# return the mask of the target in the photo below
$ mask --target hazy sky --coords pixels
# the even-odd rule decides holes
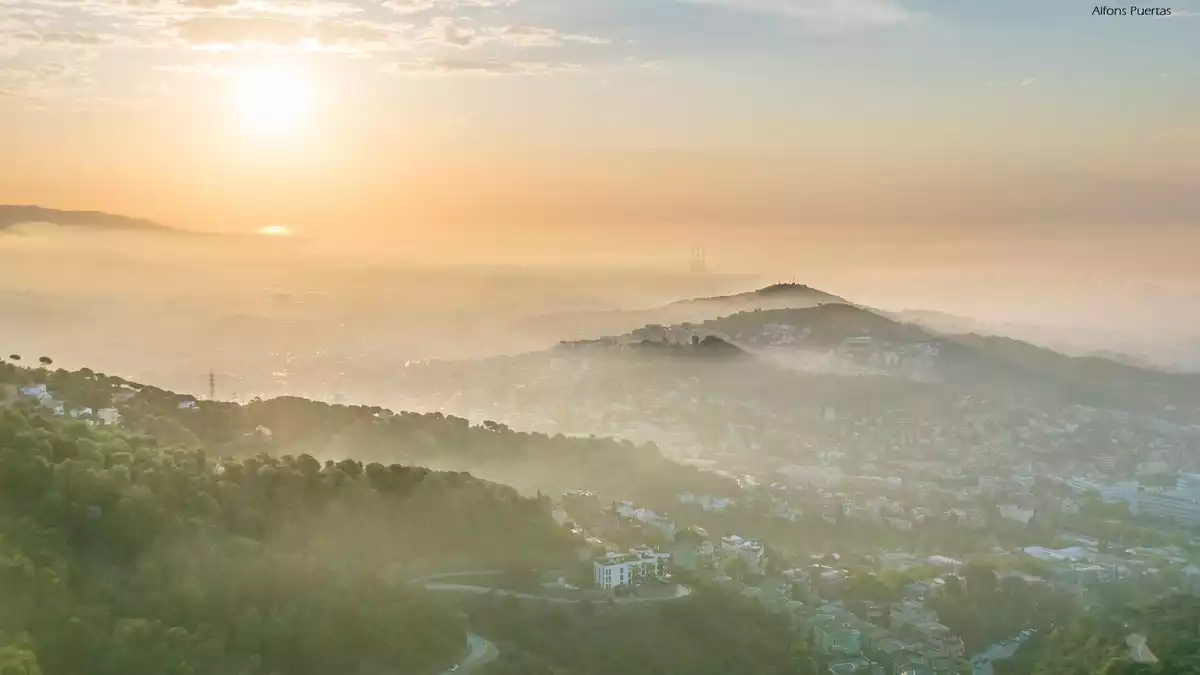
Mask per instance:
[[[1171,18],[1092,16],[1093,5],[1070,0],[0,0],[0,201],[125,212],[185,227],[246,231],[278,223],[311,235],[382,239],[410,252],[515,251],[632,255],[708,245],[709,256],[743,266],[756,260],[817,262],[835,253],[912,266],[939,265],[959,254],[1049,257],[1085,238],[1107,242],[1086,255],[1119,262],[1133,251],[1148,275],[1171,265],[1187,268],[1200,220],[1200,1],[1174,3]]]

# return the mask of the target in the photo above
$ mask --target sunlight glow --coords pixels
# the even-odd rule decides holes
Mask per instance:
[[[260,229],[259,234],[267,236],[272,236],[279,237],[291,235],[291,231],[288,227],[281,225],[270,225]]]
[[[266,135],[286,134],[295,132],[307,121],[312,107],[313,94],[309,81],[294,71],[273,69],[244,72],[238,79],[237,102],[243,121],[255,133]]]

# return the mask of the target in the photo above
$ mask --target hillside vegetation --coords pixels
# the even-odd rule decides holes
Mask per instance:
[[[1182,675],[1200,673],[1200,598],[1190,595],[1177,595],[1155,602],[1108,608],[1079,617],[1037,640],[1010,662],[1003,662],[1002,675]]]
[[[395,465],[319,462],[310,456],[218,459],[201,450],[170,447],[149,436],[60,421],[18,410],[0,410],[0,670],[6,674],[107,675],[321,673],[438,673],[462,655],[465,627],[456,615],[401,582],[408,576],[457,564],[500,565],[554,561],[566,546],[539,502],[520,498],[513,490],[469,477]]]

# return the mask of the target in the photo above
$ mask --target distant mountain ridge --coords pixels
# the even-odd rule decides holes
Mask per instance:
[[[84,211],[62,210],[32,205],[0,205],[0,232],[14,226],[29,223],[48,223],[61,226],[80,227],[88,227],[107,230],[128,230],[174,232],[178,231],[151,220],[97,211]]]
[[[679,300],[648,309],[624,309],[559,312],[528,317],[517,325],[517,329],[545,336],[548,342],[584,340],[627,333],[649,325],[665,325],[700,322],[739,312],[762,310],[793,309],[811,307],[824,303],[847,303],[845,299],[827,292],[798,283],[780,283],[746,292],[728,295]]]
[[[678,306],[710,304],[717,305],[751,305],[758,309],[779,308],[791,308],[790,302],[797,300],[808,301],[847,303],[844,298],[806,285],[792,282],[785,282],[771,285],[751,291],[729,295],[679,300],[667,306]]]

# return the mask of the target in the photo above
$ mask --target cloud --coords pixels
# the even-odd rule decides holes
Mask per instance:
[[[177,38],[194,47],[214,49],[246,49],[258,47],[292,48],[314,51],[338,51],[361,52],[395,48],[407,26],[395,26],[366,21],[336,20],[300,21],[295,19],[278,17],[227,17],[211,16],[192,18],[178,23],[174,28]]]
[[[571,42],[598,45],[607,44],[611,41],[605,38],[579,34],[564,34],[554,29],[548,28],[524,25],[511,25],[499,29],[495,34],[502,41],[517,46],[559,46],[566,42]]]
[[[574,63],[560,62],[512,61],[505,60],[481,59],[428,58],[390,64],[384,69],[389,73],[404,75],[536,75],[580,70],[581,66]]]
[[[253,12],[294,16],[321,17],[333,17],[361,13],[365,11],[365,3],[360,0],[356,3],[337,0],[241,0],[236,9],[240,12]],[[198,0],[202,2],[214,0]]]
[[[770,15],[796,22],[808,29],[826,31],[836,31],[860,28],[915,23],[922,15],[903,6],[896,0],[678,0],[682,2],[720,6],[730,10]]]
[[[569,43],[600,45],[609,43],[607,39],[588,35],[563,33],[551,28],[523,25],[491,26],[479,26],[474,20],[467,17],[435,17],[418,35],[416,41],[421,44],[430,44],[442,47],[470,48],[486,44],[498,44],[515,47],[554,47]]]
[[[68,64],[57,61],[50,61],[17,68],[0,69],[0,90],[6,92],[7,97],[34,100],[42,100],[55,96],[68,96],[86,89],[92,84],[84,72]]]
[[[435,9],[446,11],[468,8],[491,8],[513,5],[518,0],[386,0],[382,4],[393,11],[406,14],[417,13]]]
[[[243,73],[241,69],[224,66],[205,64],[193,64],[189,65],[177,65],[155,66],[155,71],[183,74],[198,75],[214,77],[236,77]]]
[[[120,41],[119,36],[103,34],[68,33],[46,33],[39,36],[39,43],[46,45],[79,46],[91,47],[114,44]]]
[[[203,9],[215,9],[236,6],[240,0],[180,0],[180,4],[186,7],[193,7]]]
[[[464,48],[471,47],[486,41],[486,38],[470,19],[454,17],[438,17],[431,20],[430,24],[418,35],[416,42]]]
[[[1020,81],[1020,85],[1026,87],[1031,86],[1037,83],[1038,78],[1034,77],[1026,77]]]

